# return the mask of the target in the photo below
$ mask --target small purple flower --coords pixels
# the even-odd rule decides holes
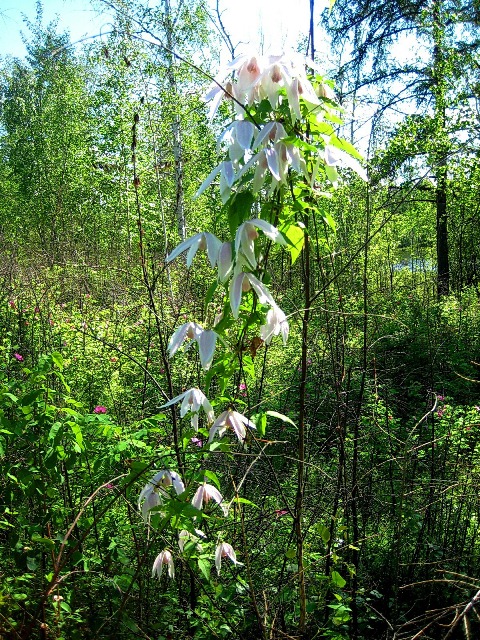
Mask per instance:
[[[275,510],[276,517],[278,518],[282,516],[287,514],[288,512],[288,510],[284,509],[278,509],[280,510]]]
[[[444,402],[445,400],[445,396],[443,395],[437,395],[437,400],[440,402]]]
[[[438,417],[442,417],[444,415],[445,411],[445,410],[446,409],[442,408],[440,409],[436,412]]]
[[[245,391],[246,389],[246,384],[244,383],[240,383],[239,388],[240,391]]]
[[[200,438],[196,437],[192,437],[190,440],[190,442],[198,447],[202,447],[203,446],[203,442]]]
[[[105,488],[110,489],[110,490],[114,489],[114,485],[111,483],[107,483],[105,486]]]
[[[20,354],[18,353],[14,353],[14,357],[17,361],[21,362],[24,361],[24,357]]]
[[[480,406],[476,405],[474,408],[479,412],[480,412]]]
[[[107,413],[107,409],[105,406],[99,405],[94,408],[93,413],[98,414],[105,414]]]

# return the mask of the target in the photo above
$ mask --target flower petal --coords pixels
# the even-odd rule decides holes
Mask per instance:
[[[205,330],[198,336],[197,341],[199,348],[199,354],[202,367],[204,370],[208,370],[211,366],[215,349],[216,341],[218,336],[217,333],[212,330]]]
[[[272,306],[277,306],[272,296],[264,284],[260,281],[251,273],[247,273],[246,275],[252,287],[255,291],[261,304],[269,304]]]
[[[242,293],[242,287],[245,276],[245,273],[241,273],[233,279],[230,284],[229,291],[230,305],[232,310],[232,314],[235,319],[238,319],[239,312],[239,308],[241,303]]]
[[[220,172],[222,168],[222,163],[221,163],[216,167],[214,168],[201,185],[197,191],[195,195],[195,197],[199,197],[211,184],[215,178]]]

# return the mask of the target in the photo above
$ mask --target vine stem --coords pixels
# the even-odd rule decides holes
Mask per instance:
[[[299,634],[304,635],[306,623],[306,591],[304,561],[304,545],[302,525],[304,496],[305,456],[306,379],[307,379],[308,327],[310,316],[310,252],[308,235],[305,233],[305,242],[303,252],[303,275],[304,297],[304,310],[302,318],[301,370],[301,378],[299,390],[299,401],[298,438],[297,489],[295,503],[295,531],[297,551],[298,577],[299,599],[300,614],[298,628]]]

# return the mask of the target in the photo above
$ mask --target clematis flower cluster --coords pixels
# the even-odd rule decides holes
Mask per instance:
[[[211,101],[210,112],[210,119],[212,119],[225,95],[230,96],[235,99],[235,108],[238,115],[243,116],[245,112],[243,105],[251,106],[256,102],[267,99],[273,109],[277,108],[280,98],[280,93],[284,88],[291,109],[296,118],[301,119],[300,102],[300,97],[308,104],[314,106],[319,105],[319,99],[305,72],[305,65],[318,70],[314,62],[296,53],[291,53],[278,55],[262,56],[255,53],[239,55],[219,72],[204,98],[206,102]],[[223,83],[233,72],[234,80],[228,83],[224,90]]]
[[[184,494],[185,486],[179,474],[166,468],[157,472],[141,491],[138,501],[138,506],[145,520],[148,520],[149,511],[163,503],[163,499],[168,497],[166,489],[172,485],[177,495]],[[228,507],[225,503],[222,495],[217,488],[203,481],[196,491],[191,502],[194,507],[200,511],[211,501],[219,505],[224,515],[228,516]],[[163,566],[167,568],[168,577],[175,579],[175,570],[172,550],[164,549],[155,558],[152,569],[152,577],[162,578]],[[178,533],[178,545],[181,553],[185,552],[187,543],[192,543],[197,552],[202,552],[202,546],[199,540],[206,540],[206,535],[196,527],[190,530],[184,529]],[[215,558],[215,563],[220,574],[220,566],[222,558],[229,557],[234,564],[242,564],[237,562],[235,553],[229,543],[222,543],[216,547]]]
[[[251,189],[255,194],[261,190],[268,176],[271,180],[270,195],[279,185],[287,183],[288,168],[292,168],[309,180],[306,164],[298,148],[285,140],[289,137],[282,124],[277,121],[267,122],[256,130],[245,107],[265,99],[269,102],[272,109],[276,109],[285,94],[289,105],[293,121],[301,118],[301,101],[311,110],[318,110],[322,103],[305,72],[306,65],[320,71],[312,60],[293,53],[273,56],[261,56],[257,54],[242,55],[236,58],[220,72],[204,98],[206,102],[211,102],[210,119],[214,116],[222,99],[226,96],[233,98],[238,119],[228,126],[218,139],[217,151],[223,146],[227,147],[229,160],[222,161],[207,177],[198,190],[198,196],[211,184],[216,177],[220,175],[220,195],[224,204],[228,200],[235,182],[241,184],[243,177],[251,168],[256,167]],[[327,85],[321,85],[319,92],[321,98],[332,97]],[[232,74],[235,78],[223,88],[226,77]]]
[[[234,242],[222,242],[211,234],[197,234],[178,245],[167,257],[168,263],[187,250],[187,266],[190,266],[196,251],[204,240],[212,267],[218,267],[218,280],[224,284],[230,276],[229,299],[233,317],[238,318],[243,293],[253,290],[261,304],[269,305],[273,314],[261,330],[268,338],[268,344],[274,335],[280,334],[280,321],[282,325],[281,332],[285,343],[288,333],[288,323],[285,315],[276,303],[268,288],[250,271],[257,268],[258,260],[255,249],[255,242],[259,235],[257,229],[274,242],[287,247],[287,242],[279,230],[272,224],[257,217],[241,224],[236,231]],[[189,322],[180,326],[171,337],[168,346],[169,356],[173,356],[185,341],[197,342],[202,366],[205,370],[211,366],[218,334],[212,330],[206,330],[196,322]],[[191,395],[184,394],[172,400],[164,406],[168,406],[182,399],[182,418],[187,411],[187,403],[194,402]],[[199,415],[192,417],[192,425],[196,427]],[[192,255],[192,248],[196,249]]]
[[[215,167],[200,186],[196,195],[201,195],[219,175],[220,179],[219,189],[222,202],[226,203],[230,197],[235,183],[242,184],[245,174],[251,169],[255,168],[251,189],[253,193],[257,193],[263,188],[268,176],[271,182],[269,196],[282,184],[287,184],[288,169],[292,167],[297,173],[303,174],[308,182],[309,178],[305,161],[297,147],[291,143],[284,141],[288,136],[282,124],[276,121],[268,122],[255,132],[252,122],[240,120],[233,123],[220,137],[221,142],[227,144],[227,150],[230,160],[224,160]],[[249,134],[240,140],[232,132],[236,132],[240,123],[244,125],[249,125]]]

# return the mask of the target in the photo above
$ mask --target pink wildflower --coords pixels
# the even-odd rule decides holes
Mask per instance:
[[[16,353],[15,352],[14,357],[17,361],[22,362],[24,359],[24,357],[18,353]]]
[[[106,407],[101,405],[98,405],[94,408],[93,413],[98,414],[105,414],[107,413],[107,409]]]

